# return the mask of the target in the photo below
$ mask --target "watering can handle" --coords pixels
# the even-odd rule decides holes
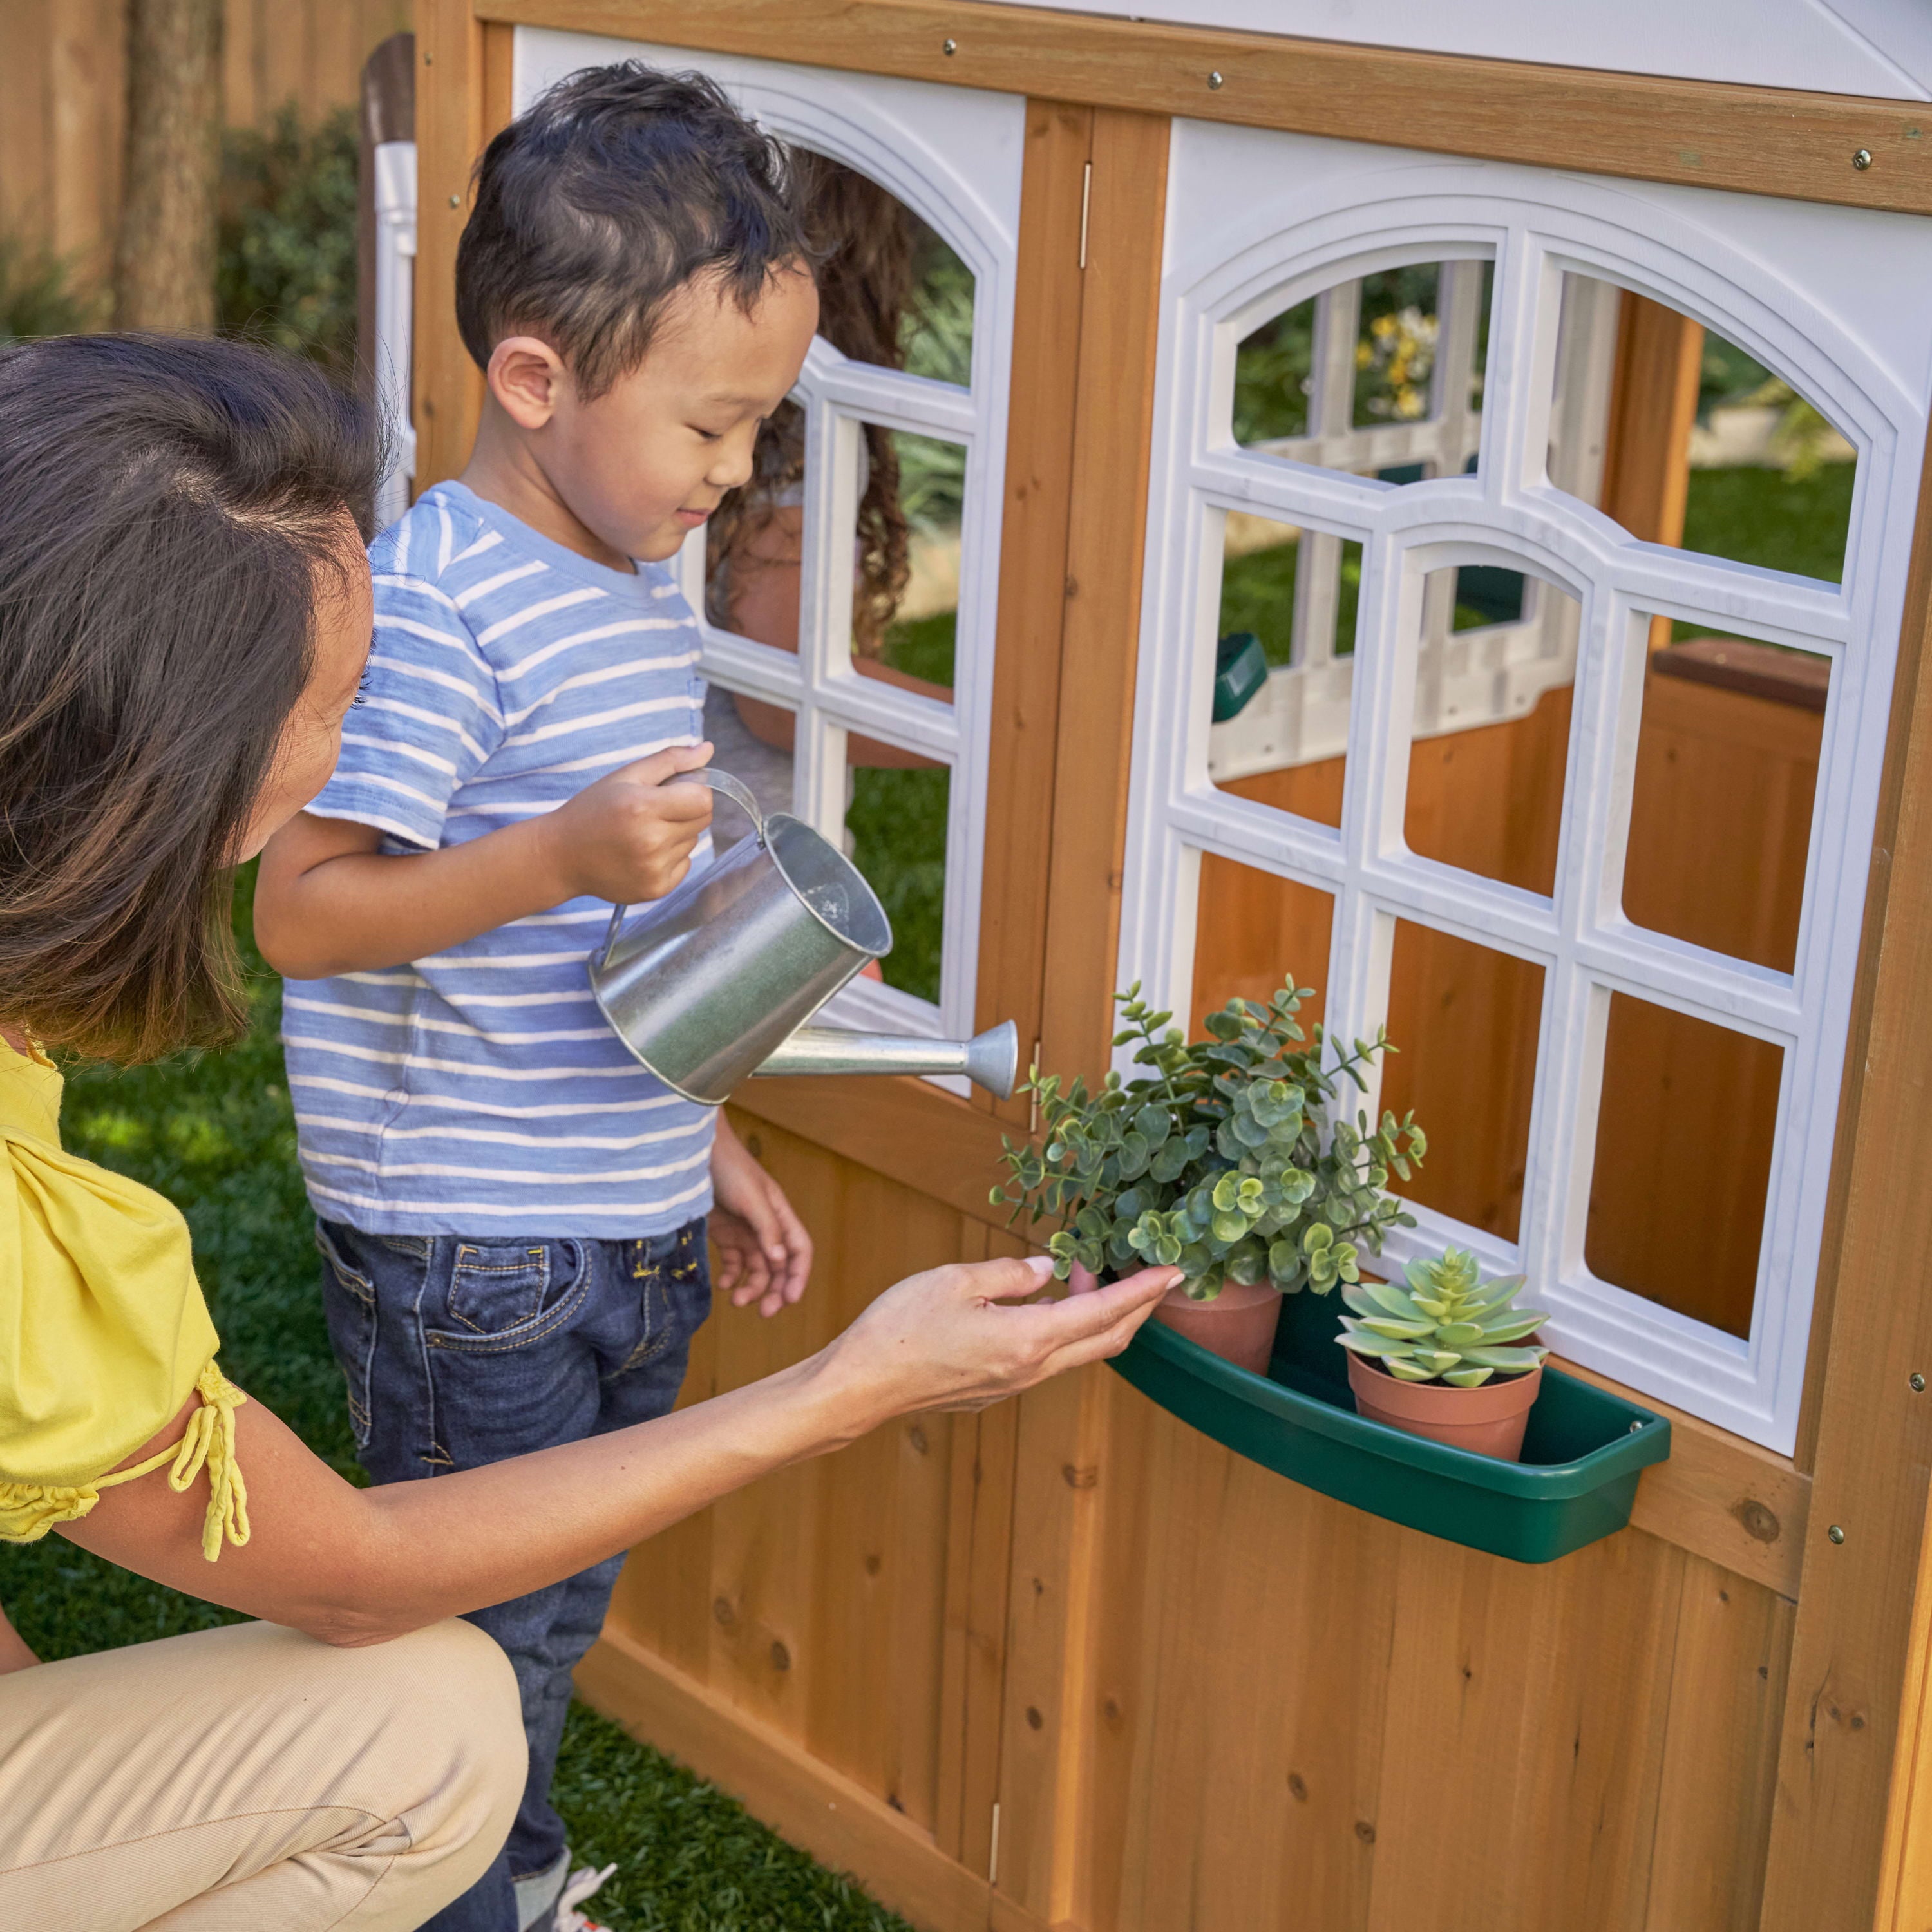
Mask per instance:
[[[754,794],[743,782],[730,773],[705,766],[674,774],[664,782],[700,784],[730,799],[750,818],[759,843],[764,843],[765,827],[763,812]],[[608,964],[628,904],[615,904],[602,951],[602,963]]]

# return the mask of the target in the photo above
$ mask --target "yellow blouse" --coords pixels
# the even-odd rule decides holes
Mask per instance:
[[[50,1063],[16,1053],[0,1040],[0,1538],[25,1543],[90,1512],[103,1490],[170,1464],[171,1486],[184,1491],[206,1468],[211,1491],[202,1534],[203,1556],[215,1561],[224,1540],[239,1546],[248,1540],[245,1486],[236,1458],[234,1411],[247,1397],[224,1379],[214,1359],[220,1344],[192,1267],[189,1232],[178,1210],[153,1191],[62,1150],[58,1127],[62,1080]],[[194,1392],[202,1398],[180,1442],[135,1467],[107,1474],[166,1426]]]

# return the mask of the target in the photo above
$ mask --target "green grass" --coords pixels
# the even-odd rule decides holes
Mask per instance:
[[[1776,470],[1755,466],[1695,470],[1690,476],[1683,548],[1834,583],[1840,581],[1856,465],[1844,462],[1823,464],[1808,476],[1796,478]]]
[[[358,1480],[340,1378],[327,1347],[309,1214],[294,1159],[294,1132],[278,1041],[280,985],[256,962],[250,1034],[228,1053],[184,1058],[124,1073],[93,1066],[70,1072],[63,1132],[68,1148],[161,1190],[183,1208],[193,1232],[197,1267],[223,1340],[224,1367],[342,1473]],[[622,1932],[910,1932],[902,1922],[758,1824],[715,1789],[584,1708],[574,1708],[557,1774],[556,1800],[582,1861],[620,1867],[595,1902],[596,1916]],[[30,1546],[0,1545],[0,1600],[27,1641],[49,1660],[239,1620],[232,1615],[116,1569],[54,1534]],[[247,930],[246,884],[238,900],[238,923]]]
[[[893,948],[879,964],[886,982],[927,1000],[938,1000],[945,880],[945,856],[950,771],[941,767],[908,770],[860,768],[852,772],[852,799],[845,822],[853,839],[852,860],[878,895],[892,927]]]
[[[891,668],[951,689],[953,686],[957,610],[947,610],[893,624],[885,632],[880,658]]]

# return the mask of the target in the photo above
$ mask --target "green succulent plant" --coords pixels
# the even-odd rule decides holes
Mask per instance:
[[[1550,1351],[1539,1343],[1517,1347],[1549,1318],[1544,1311],[1518,1310],[1513,1304],[1526,1280],[1520,1275],[1480,1281],[1473,1253],[1448,1247],[1439,1258],[1411,1262],[1403,1270],[1406,1286],[1367,1281],[1343,1288],[1343,1299],[1354,1315],[1343,1318],[1340,1346],[1376,1362],[1397,1379],[1418,1383],[1438,1379],[1461,1388],[1478,1387],[1496,1375],[1514,1376],[1528,1372],[1544,1360]]]
[[[1361,1250],[1379,1251],[1386,1229],[1414,1222],[1383,1190],[1391,1172],[1408,1179],[1426,1152],[1426,1136],[1410,1118],[1330,1118],[1341,1079],[1366,1090],[1365,1070],[1390,1046],[1381,1033],[1323,1066],[1329,1044],[1318,1025],[1311,1043],[1294,1015],[1312,992],[1290,981],[1266,1004],[1236,999],[1204,1021],[1210,1038],[1192,1042],[1139,997],[1139,982],[1115,997],[1126,1024],[1113,1044],[1135,1046],[1133,1063],[1150,1070],[1130,1080],[1111,1071],[1097,1092],[1032,1069],[1023,1089],[1036,1102],[1043,1144],[1004,1143],[1011,1180],[990,1198],[1030,1221],[1061,1220],[1047,1244],[1063,1280],[1077,1262],[1094,1273],[1149,1264],[1180,1266],[1194,1298],[1213,1299],[1227,1280],[1322,1293],[1358,1279]]]

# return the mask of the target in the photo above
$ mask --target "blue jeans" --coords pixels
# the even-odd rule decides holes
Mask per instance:
[[[318,1222],[325,1303],[332,1347],[347,1382],[350,1414],[362,1466],[379,1484],[430,1477],[578,1440],[663,1414],[673,1408],[686,1372],[691,1338],[709,1312],[711,1289],[702,1220],[663,1236],[635,1240],[370,1235],[338,1223]],[[548,1870],[564,1849],[564,1825],[548,1800],[577,1663],[598,1636],[623,1557],[617,1556],[558,1583],[470,1615],[508,1653],[519,1683],[530,1754],[527,1788],[504,1852],[474,1888],[427,1923],[428,1932],[518,1932],[512,1882]]]

